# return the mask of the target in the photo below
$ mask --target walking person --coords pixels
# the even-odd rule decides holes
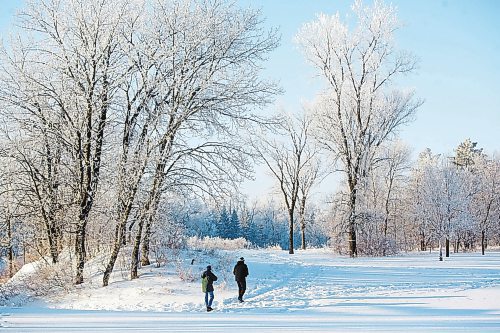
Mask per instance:
[[[201,278],[202,276],[202,290],[205,294],[205,304],[207,309],[207,313],[213,310],[211,306],[214,298],[214,292],[213,281],[217,281],[217,277],[212,271],[212,269],[210,265],[208,265],[206,271],[203,272]]]
[[[233,274],[235,275],[235,279],[238,285],[238,299],[240,303],[243,302],[243,296],[246,290],[246,278],[249,274],[247,265],[244,262],[244,258],[240,257],[233,270]]]

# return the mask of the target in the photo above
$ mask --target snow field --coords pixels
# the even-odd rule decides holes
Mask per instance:
[[[140,279],[128,281],[125,274],[116,272],[108,287],[102,288],[99,283],[100,277],[97,273],[85,284],[70,294],[48,297],[24,307],[1,307],[0,326],[6,332],[134,331],[163,331],[167,328],[174,332],[232,332],[236,329],[243,332],[336,332],[354,331],[463,332],[500,332],[500,252],[488,252],[485,257],[476,253],[454,254],[440,263],[436,253],[422,253],[380,258],[351,258],[335,256],[325,249],[312,249],[289,255],[286,251],[268,250],[215,251],[192,251],[183,252],[179,263],[169,263],[159,268],[152,266],[142,267]],[[199,276],[209,263],[220,280],[215,283],[215,312],[205,313]],[[244,256],[250,272],[245,303],[237,303],[237,288],[232,276],[232,268],[239,256]],[[184,281],[178,277],[181,263]],[[194,257],[195,265],[189,265]]]

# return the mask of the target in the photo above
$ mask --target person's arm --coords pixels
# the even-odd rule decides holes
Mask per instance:
[[[217,281],[217,276],[215,274],[211,273],[212,282],[213,281]]]

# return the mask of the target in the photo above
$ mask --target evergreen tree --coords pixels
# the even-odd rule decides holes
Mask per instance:
[[[234,239],[240,237],[241,233],[240,223],[238,215],[235,209],[233,209],[229,222],[228,234],[228,238]]]
[[[476,148],[478,142],[473,142],[469,139],[466,139],[464,142],[460,143],[456,150],[455,149],[456,154],[454,158],[454,164],[463,168],[470,170],[473,166],[475,164],[474,161],[476,158],[482,155],[482,148]]]
[[[230,226],[229,228],[230,223],[230,219],[226,207],[224,206],[221,211],[219,219],[217,224],[218,230],[218,236],[224,238],[229,238]]]

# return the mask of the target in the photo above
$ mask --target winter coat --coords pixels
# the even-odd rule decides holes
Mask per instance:
[[[213,282],[216,281],[217,281],[217,276],[213,274],[211,270],[204,271],[201,277],[203,278],[207,277],[208,279],[206,290],[208,292],[212,292],[214,291]]]
[[[235,275],[235,280],[238,281],[245,281],[245,279],[249,274],[247,265],[242,261],[238,261],[233,270],[233,274]]]

